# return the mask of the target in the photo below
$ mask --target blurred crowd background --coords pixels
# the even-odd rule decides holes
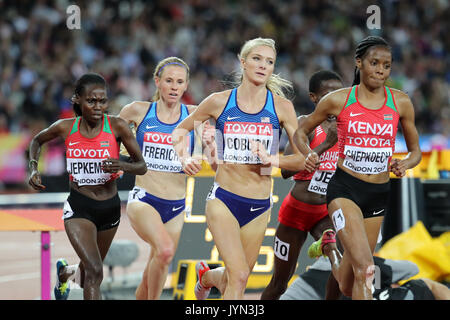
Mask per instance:
[[[449,36],[450,0],[146,0],[0,0],[0,194],[35,192],[27,185],[28,177],[27,150],[31,137],[58,119],[74,116],[70,100],[76,80],[87,71],[101,73],[108,82],[109,114],[118,114],[123,106],[135,100],[149,100],[155,91],[153,72],[157,63],[167,56],[179,56],[190,65],[190,85],[184,97],[184,103],[198,104],[211,93],[227,88],[232,75],[239,70],[238,52],[245,41],[257,37],[269,37],[275,39],[278,51],[275,72],[294,83],[294,91],[291,97],[298,115],[310,113],[314,107],[308,96],[308,80],[313,73],[321,69],[331,69],[341,75],[345,86],[351,86],[354,73],[354,54],[357,43],[370,34],[383,36],[392,46],[393,62],[391,76],[387,85],[405,91],[413,102],[422,151],[429,156],[421,171],[433,183],[398,183],[394,185],[391,207],[397,214],[385,221],[383,237],[400,233],[415,219],[424,220],[426,226],[434,236],[448,230],[448,179],[443,183],[434,183],[432,179],[450,178],[450,75]],[[391,256],[385,250],[385,258],[416,261],[429,278],[440,280],[442,275],[449,282],[448,248],[431,239],[419,224],[413,233],[408,233],[391,247],[395,254]],[[56,140],[43,147],[39,161],[39,168],[48,192],[68,191],[68,178],[65,172],[64,143]],[[381,11],[381,29],[368,29],[366,22],[371,14],[366,11],[370,5],[378,5]],[[80,7],[80,29],[68,29],[66,22],[73,12],[66,12],[70,4]],[[13,263],[6,259],[10,274],[3,274],[3,280],[23,275],[15,257]],[[193,223],[185,226],[193,239],[205,233],[204,224]],[[10,241],[7,234],[3,248],[17,248],[17,237]],[[181,253],[188,255],[193,252],[190,239]],[[31,279],[23,277],[25,292],[29,291]],[[195,256],[210,253],[198,249],[196,245]],[[69,247],[54,246],[60,253]],[[449,243],[448,232],[441,239]],[[272,245],[273,240],[269,238],[265,245]],[[125,237],[138,237],[133,233]],[[134,287],[131,294],[134,299]]]
[[[358,41],[370,34],[381,35],[391,44],[394,62],[389,85],[404,91],[411,97],[416,111],[416,124],[420,134],[437,134],[450,137],[450,106],[449,89],[450,75],[448,50],[450,45],[449,29],[450,5],[448,0],[397,0],[375,1],[343,0],[279,0],[249,1],[227,0],[185,0],[119,1],[109,0],[87,1],[47,0],[30,1],[0,0],[0,134],[30,133],[34,134],[59,118],[73,116],[70,100],[76,79],[88,71],[100,72],[109,84],[110,113],[117,114],[122,106],[134,100],[148,100],[154,93],[153,72],[158,61],[168,56],[179,56],[189,64],[191,71],[190,86],[184,98],[186,103],[197,104],[215,90],[223,90],[226,81],[239,67],[237,55],[244,41],[258,36],[276,39],[278,54],[275,72],[295,83],[295,91],[292,98],[298,115],[310,113],[313,107],[308,97],[308,78],[318,69],[332,69],[341,75],[346,86],[351,86],[354,70],[354,50]],[[67,7],[72,4],[78,5],[81,13],[81,29],[69,30],[66,25]],[[377,4],[381,10],[381,29],[368,30],[366,23],[368,17],[367,6]]]

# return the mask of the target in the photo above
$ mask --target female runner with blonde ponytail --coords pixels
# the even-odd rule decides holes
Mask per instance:
[[[207,198],[206,212],[207,224],[212,234],[220,256],[224,260],[225,267],[211,270],[203,260],[197,264],[198,281],[195,288],[196,299],[206,299],[213,285],[223,293],[224,299],[242,299],[249,276],[256,262],[264,236],[272,205],[271,196],[271,165],[296,171],[304,169],[304,157],[295,149],[292,155],[278,157],[278,146],[282,127],[286,130],[292,146],[292,138],[297,126],[296,115],[292,103],[284,97],[284,90],[292,89],[291,83],[273,74],[276,58],[275,42],[271,39],[256,38],[246,42],[238,55],[242,73],[239,84],[233,89],[215,93],[206,98],[190,116],[181,122],[173,132],[173,142],[185,172],[190,175],[196,174],[201,168],[185,150],[185,135],[200,123],[212,118],[216,121],[216,135],[217,153],[219,161],[214,184]]]

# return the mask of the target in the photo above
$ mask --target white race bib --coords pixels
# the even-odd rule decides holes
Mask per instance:
[[[172,137],[170,133],[150,132],[146,132],[143,139],[142,154],[147,166],[149,170],[169,172],[178,172],[182,171],[182,166],[172,144]]]
[[[326,195],[328,184],[334,174],[334,171],[328,171],[316,170],[310,182],[308,187],[308,191],[323,195]]]
[[[377,174],[388,170],[388,166],[389,160],[392,155],[392,148],[373,148],[352,146],[346,145],[344,151],[345,158],[343,163],[344,167],[348,168],[354,172],[365,174]]]
[[[256,164],[261,163],[258,157],[252,153],[250,143],[251,140],[262,143],[268,153],[272,150],[273,136],[273,128],[271,123],[232,122],[226,122],[224,125],[224,133],[223,160],[229,162],[248,164]]]
[[[80,186],[87,185],[95,185],[104,184],[109,181],[111,177],[110,173],[103,172],[102,168],[102,161],[105,159],[73,158],[67,158],[67,169],[68,173],[72,176],[72,181],[76,183]]]

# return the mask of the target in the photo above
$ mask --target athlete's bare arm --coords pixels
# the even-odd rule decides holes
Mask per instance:
[[[210,124],[209,120],[207,120],[200,126],[196,127],[195,132],[195,136],[200,135],[202,145],[203,153],[207,158],[207,160],[212,168],[215,172],[217,170],[218,158],[217,160],[216,150],[217,148],[214,137],[215,135],[215,127]],[[198,105],[187,105],[188,110],[189,114],[193,113],[197,109]]]
[[[260,158],[263,164],[269,165],[296,172],[304,169],[304,157],[297,149],[293,143],[293,135],[298,126],[295,111],[291,101],[276,95],[274,95],[274,102],[281,127],[285,128],[291,147],[291,154],[287,155],[269,155],[262,144],[258,142],[251,141],[252,151],[254,153]]]
[[[403,159],[393,159],[391,162],[390,170],[399,177],[403,177],[408,169],[415,167],[421,160],[422,156],[419,143],[419,136],[414,122],[415,117],[414,108],[408,95],[398,90],[393,89],[394,97],[397,105],[400,118],[399,120],[401,124],[403,133],[409,154]]]
[[[298,171],[292,171],[285,169],[281,169],[281,174],[284,179],[287,179],[295,175]],[[292,149],[291,144],[289,141],[286,145],[284,152],[284,155],[288,155],[292,154]],[[314,132],[312,132],[308,135],[308,139],[309,143],[311,142],[314,137]],[[302,115],[297,118],[298,122],[298,127],[300,126],[302,122],[302,118],[306,117],[303,115]]]
[[[316,109],[311,114],[307,115],[303,121],[302,126],[297,129],[294,135],[294,140],[297,147],[306,157],[305,165],[305,169],[311,172],[315,170],[319,164],[319,156],[310,149],[308,138],[308,134],[316,127],[324,121],[326,120],[329,115],[338,116],[342,109],[349,92],[350,88],[344,88],[332,92],[323,97],[316,106]]]
[[[125,120],[129,123],[134,125],[135,129],[143,119],[145,115],[148,110],[150,103],[151,102],[143,101],[133,101],[133,102],[124,106],[121,110],[119,114],[119,117],[123,118]]]
[[[192,159],[187,151],[187,146],[186,135],[197,126],[211,118],[217,119],[225,105],[229,95],[229,91],[230,90],[212,94],[202,101],[195,110],[174,129],[172,133],[172,138],[174,149],[178,156],[183,167],[184,172],[189,175],[194,175],[201,170],[201,165]]]
[[[40,154],[41,146],[47,142],[59,137],[64,139],[68,134],[71,128],[74,118],[59,120],[40,132],[31,140],[29,150],[30,168],[31,172],[29,180],[29,184],[36,190],[42,190],[46,187],[41,183],[41,179],[40,174],[37,169]]]
[[[127,172],[132,174],[141,175],[145,174],[147,170],[146,165],[141,152],[140,148],[132,132],[129,127],[127,122],[119,116],[110,116],[111,125],[118,141],[122,143],[125,147],[129,154],[132,161],[130,162],[117,159],[108,158],[102,162],[103,164],[102,168],[104,172],[114,173],[120,170]]]

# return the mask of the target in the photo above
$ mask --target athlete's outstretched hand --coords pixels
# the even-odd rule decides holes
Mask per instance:
[[[407,168],[406,161],[395,158],[396,159],[392,159],[390,163],[390,171],[394,173],[397,177],[401,177],[405,176]]]
[[[309,172],[313,172],[317,169],[320,164],[320,159],[317,153],[313,151],[307,155],[307,156],[305,160],[305,170],[307,170]]]
[[[33,170],[30,176],[29,181],[30,186],[34,189],[39,191],[40,190],[44,190],[46,187],[43,185],[42,184],[41,177],[39,171],[35,170]]]
[[[202,140],[205,144],[209,146],[213,144],[215,140],[215,127],[211,125],[210,125],[208,121],[207,120],[204,124],[202,135]]]
[[[102,169],[104,172],[111,173],[116,173],[120,171],[121,169],[120,159],[108,158],[102,161]]]
[[[252,153],[258,157],[263,165],[273,165],[274,160],[272,156],[266,151],[266,149],[262,143],[258,141],[253,140],[249,140]]]
[[[182,169],[185,173],[191,176],[195,175],[196,174],[202,169],[201,160],[193,157],[187,157],[189,158],[181,159]]]

